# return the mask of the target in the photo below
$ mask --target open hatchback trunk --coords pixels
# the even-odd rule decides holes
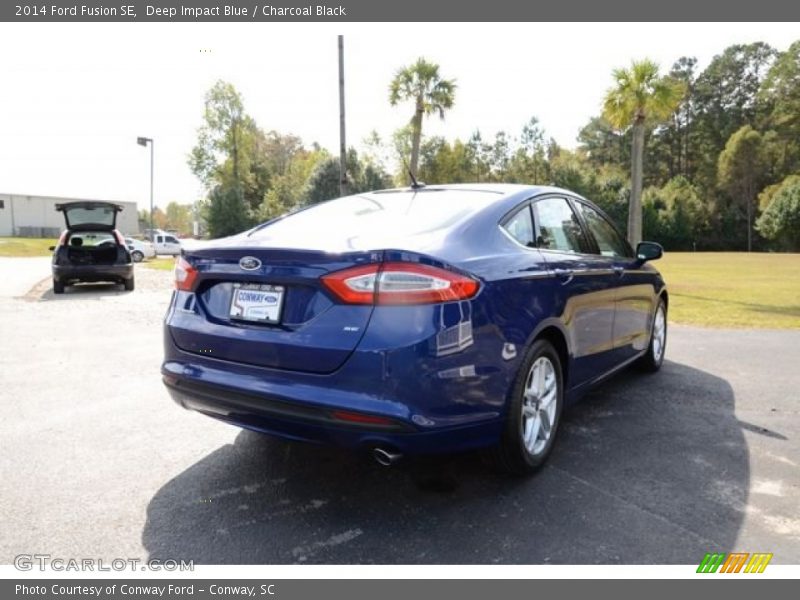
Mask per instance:
[[[110,231],[115,229],[117,213],[123,209],[120,205],[107,202],[87,201],[56,204],[56,210],[64,214],[66,228],[71,231]]]

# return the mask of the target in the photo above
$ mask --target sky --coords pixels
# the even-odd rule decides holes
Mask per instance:
[[[660,63],[665,72],[679,56],[697,56],[700,70],[728,45],[762,40],[783,51],[800,36],[796,24],[518,24],[136,23],[1,23],[0,28],[0,192],[139,202],[141,208],[149,206],[150,151],[136,144],[138,135],[155,139],[155,205],[165,206],[169,201],[194,202],[205,193],[185,162],[202,121],[204,93],[220,78],[234,84],[243,96],[245,107],[262,129],[294,134],[338,153],[338,81],[337,34],[345,35],[347,142],[358,149],[372,129],[385,138],[411,119],[411,105],[389,106],[388,85],[396,70],[422,56],[440,64],[441,75],[458,81],[455,105],[442,123],[436,116],[425,121],[423,133],[465,139],[478,128],[485,138],[502,129],[516,136],[532,115],[560,145],[574,149],[579,129],[600,110],[603,94],[611,83],[611,70],[646,56]]]

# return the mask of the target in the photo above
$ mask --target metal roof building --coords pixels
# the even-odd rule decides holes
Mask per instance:
[[[16,237],[58,237],[65,227],[63,215],[55,209],[56,204],[78,201],[85,201],[90,199],[0,193],[0,236]],[[124,208],[117,216],[117,229],[124,234],[129,235],[138,233],[138,214],[136,202],[113,202]]]

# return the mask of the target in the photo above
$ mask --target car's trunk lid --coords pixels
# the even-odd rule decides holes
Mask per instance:
[[[344,363],[360,341],[372,313],[372,306],[337,304],[323,286],[320,278],[327,273],[362,264],[381,262],[382,252],[329,253],[317,250],[304,250],[223,244],[187,251],[183,257],[198,271],[194,293],[177,292],[176,307],[169,321],[169,330],[175,342],[181,349],[213,358],[266,367],[318,373],[332,372]],[[271,298],[276,301],[263,306],[270,320],[246,320],[239,304],[245,304],[258,295],[265,302]],[[255,317],[263,316],[256,310]]]

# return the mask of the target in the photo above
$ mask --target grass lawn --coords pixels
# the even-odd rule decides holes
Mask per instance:
[[[707,253],[667,252],[662,259],[653,263],[663,275],[668,285],[670,296],[670,321],[681,323],[715,327],[800,328],[800,254],[742,253]],[[58,242],[54,239],[0,237],[0,257],[19,257],[50,256],[49,247]],[[174,257],[159,257],[142,263],[146,268],[169,271],[174,268]]]
[[[48,248],[57,244],[57,239],[51,239],[7,237],[0,237],[0,257],[22,257],[51,256],[52,252]]]
[[[662,259],[652,264],[659,269],[667,283],[670,296],[669,319],[674,322],[717,327],[800,328],[800,254],[740,253],[693,253],[667,252]]]
[[[175,258],[170,256],[171,257],[165,257],[161,256],[163,257],[158,257],[148,260],[142,264],[147,267],[152,269],[170,271],[174,268],[175,262]]]

